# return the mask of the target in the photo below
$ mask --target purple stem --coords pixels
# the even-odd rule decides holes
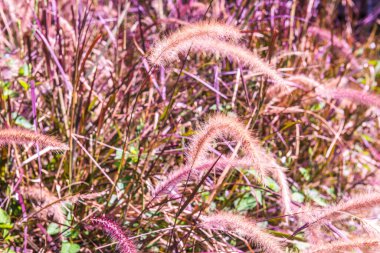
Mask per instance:
[[[36,27],[35,31],[38,36],[43,42],[50,53],[60,72],[65,85],[67,90],[70,92],[72,92],[73,88],[72,84],[71,84],[66,75],[61,64],[60,63],[54,51],[49,44],[49,43],[43,34]]]
[[[19,203],[21,207],[23,218],[25,222],[27,219],[26,208],[24,203],[23,198],[19,191],[17,190],[18,195]],[[27,224],[25,224],[24,229],[24,236],[23,251],[24,253],[28,253],[27,246],[28,231],[28,227]]]
[[[219,82],[218,78],[219,72],[217,64],[215,67],[214,65],[214,87],[218,92],[219,90]],[[217,110],[219,113],[220,109],[220,97],[219,93],[216,93],[216,102]]]
[[[54,249],[57,250],[56,244],[52,237],[48,234],[45,228],[39,223],[38,222],[37,226],[46,237],[48,242],[54,246],[52,247],[56,248]]]
[[[30,84],[31,93],[32,107],[33,120],[34,124],[35,132],[38,133],[37,113],[36,110],[36,103],[37,101],[35,93],[35,84],[33,80],[32,80]],[[42,183],[42,168],[40,156],[40,151],[38,143],[36,143],[36,144],[38,159],[39,178],[40,184]]]

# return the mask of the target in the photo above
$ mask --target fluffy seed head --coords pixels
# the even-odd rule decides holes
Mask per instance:
[[[99,227],[113,239],[118,245],[118,250],[122,253],[137,253],[137,250],[132,240],[126,235],[124,231],[119,224],[112,220],[104,217],[96,217],[98,218],[93,218],[89,221],[94,225],[101,226]]]
[[[327,98],[332,98],[341,100],[342,99],[346,99],[353,102],[353,103],[380,108],[380,97],[377,95],[357,90],[345,88],[343,88],[327,89],[322,87],[318,87],[320,88],[316,89],[317,94]]]
[[[311,245],[309,251],[308,249],[307,253],[326,253],[343,252],[347,252],[356,248],[365,249],[376,247],[376,249],[380,250],[379,245],[380,247],[380,240],[377,238],[356,238],[356,239],[349,241],[335,241],[330,243],[315,245]]]
[[[37,144],[41,147],[49,147],[53,148],[57,150],[67,150],[69,149],[67,145],[59,141],[54,137],[28,130],[19,128],[5,128],[0,130],[0,147],[13,143],[18,145]]]
[[[230,41],[224,41],[228,38],[235,38],[231,35],[220,36],[218,32],[211,32],[213,25],[203,25],[205,30],[200,34],[194,33],[190,36],[179,36],[180,39],[176,39],[177,33],[174,34],[156,44],[151,53],[150,60],[157,65],[163,65],[177,61],[180,54],[185,55],[191,50],[200,53],[204,53],[216,55],[220,55],[222,57],[228,58],[232,61],[247,67],[251,70],[260,72],[270,78],[283,89],[288,89],[291,84],[287,81],[269,65],[259,58],[250,50]],[[227,31],[220,30],[224,35]],[[175,43],[169,43],[166,41],[175,41]]]
[[[157,197],[164,194],[168,194],[180,183],[187,180],[195,180],[200,179],[200,175],[205,172],[212,168],[219,172],[220,172],[229,165],[235,167],[240,167],[247,168],[252,166],[252,163],[250,161],[243,159],[237,159],[232,161],[230,160],[220,159],[217,163],[210,161],[205,163],[200,166],[193,168],[189,166],[186,166],[172,173],[160,184],[156,188],[153,192],[153,197]]]
[[[243,216],[225,212],[221,212],[216,214],[210,215],[202,218],[202,222],[199,226],[206,229],[216,230],[220,230],[226,232],[230,232],[238,234],[242,236],[261,247],[267,252],[274,253],[283,253],[284,251],[282,248],[281,244],[277,238],[265,232],[260,228],[256,224],[254,221]]]
[[[303,223],[308,224],[306,232],[309,241],[314,243],[320,240],[322,236],[321,227],[325,222],[334,220],[338,219],[345,213],[349,213],[357,215],[360,214],[360,211],[369,209],[374,207],[380,205],[380,192],[371,192],[369,193],[356,195],[345,201],[341,201],[341,202],[335,205],[331,205],[323,208],[319,207],[311,207],[309,206],[301,208],[300,213],[300,219]]]
[[[173,61],[177,59],[178,55],[178,50],[181,46],[181,44],[186,43],[186,41],[192,40],[198,38],[208,38],[236,42],[240,40],[241,34],[238,28],[227,24],[215,21],[204,21],[188,25],[181,28],[167,37],[162,39],[155,44],[152,49],[149,58],[150,62],[155,65],[164,65]]]

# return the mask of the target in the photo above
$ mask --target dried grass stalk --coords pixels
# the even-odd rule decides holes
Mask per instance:
[[[0,147],[6,145],[11,144],[24,145],[31,144],[35,145],[37,144],[41,147],[50,147],[57,150],[68,150],[69,148],[67,145],[59,141],[54,137],[28,130],[19,128],[9,128],[5,129],[0,129]]]
[[[221,212],[216,214],[210,215],[202,218],[202,222],[199,226],[206,229],[216,230],[220,230],[226,232],[230,232],[238,234],[261,247],[261,248],[267,252],[274,253],[283,253],[284,251],[279,239],[265,232],[260,228],[257,225],[254,221],[243,216],[225,212]]]
[[[112,220],[104,217],[100,217],[96,218],[92,218],[90,221],[92,224],[100,226],[100,228],[112,238],[112,240],[116,242],[119,252],[124,253],[137,253],[137,251],[136,247],[131,239],[127,236],[125,232],[119,224]]]

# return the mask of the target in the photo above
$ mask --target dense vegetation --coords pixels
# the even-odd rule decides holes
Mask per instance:
[[[282,0],[228,1],[62,1],[0,0],[0,156],[0,251],[15,252],[197,252],[375,252],[380,249],[380,179],[378,169],[380,165],[379,137],[380,79],[380,5],[373,1],[286,1]]]

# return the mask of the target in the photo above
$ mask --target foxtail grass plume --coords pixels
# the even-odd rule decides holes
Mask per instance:
[[[20,193],[27,199],[34,200],[38,205],[39,209],[36,210],[35,215],[38,218],[48,220],[51,218],[60,224],[63,224],[65,220],[65,216],[63,212],[63,207],[61,201],[55,196],[47,189],[43,187],[31,186],[26,187],[20,187]]]
[[[153,192],[153,197],[158,197],[164,194],[168,194],[180,183],[187,180],[199,180],[202,173],[207,171],[212,168],[216,170],[216,172],[220,172],[229,165],[235,167],[248,168],[252,166],[252,162],[248,160],[241,159],[235,160],[228,160],[222,159],[215,163],[211,161],[203,164],[197,167],[184,166],[184,167],[170,174],[162,183],[157,186]]]
[[[283,253],[284,251],[279,239],[262,230],[254,221],[250,219],[240,215],[224,212],[219,212],[219,213],[210,215],[205,217],[202,217],[202,221],[199,226],[202,228],[214,230],[218,230],[230,233],[235,233],[245,238],[259,246],[266,252],[271,253]]]
[[[36,145],[36,143],[40,147],[50,147],[57,150],[67,150],[69,149],[67,145],[59,141],[54,137],[46,135],[29,130],[18,128],[4,128],[0,130],[0,147],[11,144],[24,145],[31,144]]]
[[[340,100],[345,99],[346,99],[356,104],[359,104],[367,106],[380,108],[380,96],[375,94],[370,93],[352,89],[344,88],[327,89],[322,87],[318,87],[320,88],[316,89],[317,94],[327,98],[331,98]]]
[[[290,193],[284,169],[276,163],[275,159],[260,145],[258,140],[253,137],[250,131],[246,128],[244,124],[235,117],[228,116],[221,114],[215,114],[209,118],[206,122],[197,132],[193,137],[188,149],[187,156],[187,167],[196,168],[203,165],[207,161],[211,161],[209,151],[212,146],[212,143],[218,139],[232,139],[238,142],[241,141],[241,148],[243,152],[243,160],[242,164],[247,164],[247,161],[251,161],[251,167],[256,169],[260,178],[262,178],[271,173],[278,182],[281,188],[283,207],[286,214],[290,214]]]
[[[374,249],[380,250],[379,245],[380,247],[380,239],[378,238],[355,238],[355,239],[348,241],[334,241],[330,243],[321,243],[318,245],[311,245],[309,250],[306,251],[306,253],[324,253],[345,252],[349,252],[350,250],[359,249],[369,249],[376,250]]]
[[[252,160],[253,164],[261,176],[266,176],[271,169],[272,168],[277,166],[275,161],[260,145],[258,140],[253,137],[251,133],[237,117],[227,116],[223,114],[214,114],[205,122],[192,138],[191,142],[188,148],[187,155],[187,162],[188,166],[198,167],[210,159],[210,152],[213,142],[219,139],[233,140],[241,143],[241,149],[243,153],[243,157],[248,160]]]
[[[304,220],[308,220],[310,224],[311,223],[319,222],[323,220],[331,220],[339,217],[343,213],[356,213],[364,209],[368,209],[380,205],[380,192],[371,192],[369,193],[356,195],[345,201],[343,201],[335,205],[330,206],[322,208],[306,208],[303,212],[306,217],[304,217]]]
[[[358,104],[380,108],[380,96],[378,95],[358,90],[347,88],[336,88],[330,87],[323,85],[311,78],[301,75],[296,75],[288,78],[289,81],[296,82],[302,85],[304,89],[310,90],[315,89],[315,93],[319,96],[325,98],[329,98],[341,100],[344,99],[348,100],[356,104]]]
[[[94,225],[98,226],[107,234],[117,243],[117,247],[120,253],[136,253],[138,252],[132,240],[127,236],[125,232],[119,224],[112,220],[105,217],[98,217],[96,218],[91,218],[90,222]]]
[[[204,21],[192,24],[184,26],[173,33],[169,36],[163,38],[159,41],[155,43],[149,57],[150,62],[151,62],[155,65],[164,65],[170,63],[174,61],[178,58],[178,48],[185,42],[189,40],[203,38],[209,38],[234,42],[238,42],[242,36],[239,29],[237,27],[220,22],[216,21]]]
[[[197,33],[192,33],[189,37],[186,33],[182,34],[181,31],[175,33],[162,41],[156,43],[152,50],[149,58],[152,63],[158,65],[164,65],[177,60],[180,54],[185,55],[189,52],[189,50],[199,53],[206,53],[228,58],[232,61],[247,67],[253,71],[257,71],[272,79],[275,83],[280,85],[284,89],[289,89],[290,83],[283,78],[280,74],[269,65],[262,60],[250,50],[237,44],[232,41],[225,41],[225,37],[214,35],[218,33],[210,32],[209,31],[213,30],[213,24],[210,25],[203,25],[205,30],[198,35]],[[170,50],[166,49],[168,46],[166,41],[174,41],[176,42],[171,44]],[[228,38],[233,37],[229,35]]]

